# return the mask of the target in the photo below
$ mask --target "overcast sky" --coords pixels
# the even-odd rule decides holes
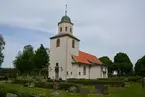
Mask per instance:
[[[20,49],[21,51],[25,45],[30,44],[36,49],[42,44],[49,49],[49,37],[53,36],[53,35],[57,34],[57,24],[61,18],[64,14],[65,4],[69,5],[68,6],[68,15],[71,19],[74,24],[74,30],[73,34],[80,39],[80,50],[96,55],[97,57],[108,56],[112,60],[116,53],[123,52],[127,53],[133,63],[135,63],[137,59],[141,58],[145,53],[145,0],[0,0],[0,32],[4,37],[6,44],[4,54],[5,52],[5,59],[2,65],[4,67],[13,67],[12,62]]]

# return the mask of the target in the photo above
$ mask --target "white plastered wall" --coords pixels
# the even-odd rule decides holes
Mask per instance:
[[[73,25],[69,23],[62,23],[58,25],[58,33],[67,33],[72,34],[73,30]],[[65,31],[65,27],[67,27],[67,31]],[[71,27],[72,31],[70,33],[70,29]],[[62,28],[62,31],[60,31],[60,28]]]
[[[58,63],[60,68],[59,69],[59,77],[63,79],[64,80],[68,79],[66,78],[70,78],[73,76],[70,76],[72,71],[73,74],[72,67],[72,55],[76,55],[76,57],[79,53],[79,41],[78,41],[74,39],[75,40],[75,48],[72,48],[72,42],[73,38],[72,38],[68,36],[64,36],[59,38],[59,40],[60,38],[60,47],[56,47],[56,41],[58,38],[54,39],[51,39],[50,42],[50,60],[49,73],[49,77],[51,78],[55,78],[55,73],[54,69],[56,65],[56,63]],[[68,71],[68,76],[66,72]]]

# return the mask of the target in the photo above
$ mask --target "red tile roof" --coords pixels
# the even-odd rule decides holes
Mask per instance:
[[[102,64],[102,63],[96,56],[89,54],[85,52],[79,51],[79,56],[73,56],[75,55],[72,56],[75,60],[76,61],[80,63],[88,64],[91,65],[91,63]]]

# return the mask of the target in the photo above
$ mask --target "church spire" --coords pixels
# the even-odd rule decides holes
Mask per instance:
[[[66,3],[65,10],[65,16],[67,16],[67,5]]]

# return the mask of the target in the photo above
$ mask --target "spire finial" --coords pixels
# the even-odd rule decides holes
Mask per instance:
[[[67,5],[66,3],[65,10],[65,15],[67,15]]]

